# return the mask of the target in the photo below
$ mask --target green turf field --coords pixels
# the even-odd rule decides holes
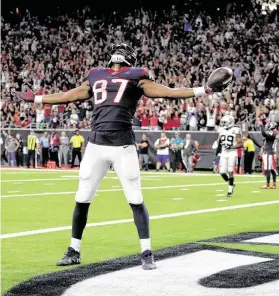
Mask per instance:
[[[151,218],[152,245],[154,249],[243,232],[254,231],[271,231],[278,230],[279,197],[279,190],[261,190],[258,188],[265,183],[262,175],[236,177],[237,186],[233,198],[226,198],[227,186],[218,175],[208,174],[191,175],[147,172],[142,174],[142,184],[145,201]],[[2,219],[2,294],[11,287],[33,276],[63,269],[55,266],[56,261],[61,258],[69,243],[71,232],[70,228],[74,203],[74,193],[77,189],[78,179],[78,171],[9,170],[1,170]],[[109,173],[102,183],[90,209],[88,223],[99,223],[85,229],[82,247],[82,264],[88,264],[130,254],[141,253],[136,231],[132,220],[132,213],[126,201],[119,182],[114,173]],[[264,252],[279,253],[278,247],[261,245],[232,245],[218,243],[226,247],[234,247]],[[117,221],[113,224],[102,225],[107,221]],[[37,231],[35,234],[27,231]]]

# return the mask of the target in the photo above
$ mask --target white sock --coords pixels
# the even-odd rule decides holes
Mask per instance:
[[[71,242],[70,247],[71,247],[75,250],[79,252],[80,252],[81,242],[81,240],[75,238],[71,238]]]
[[[229,185],[229,193],[232,193],[233,187],[232,185]]]
[[[141,251],[144,252],[146,250],[151,250],[151,239],[149,238],[147,239],[140,239]]]

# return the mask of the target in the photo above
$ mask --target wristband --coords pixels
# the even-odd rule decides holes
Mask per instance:
[[[199,97],[199,96],[207,94],[206,93],[205,88],[203,87],[196,87],[198,88],[193,88],[193,90],[195,97]]]
[[[43,96],[41,95],[37,96],[35,96],[34,103],[41,104],[43,103]]]

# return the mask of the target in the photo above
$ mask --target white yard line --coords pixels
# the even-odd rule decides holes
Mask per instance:
[[[218,186],[227,185],[225,184],[227,183],[224,182],[220,183],[210,183],[198,184],[200,183],[195,184],[175,185],[164,186],[146,187],[142,187],[143,190],[155,190],[159,189],[180,188],[195,187],[214,186]],[[2,195],[1,198],[20,197],[40,196],[55,195],[62,195],[73,194],[77,192],[75,191],[71,192],[51,192],[35,193],[27,194],[7,195]],[[123,191],[123,189],[113,188],[115,189],[103,189],[96,191],[99,192],[110,192]],[[258,183],[262,183],[262,181],[243,181],[241,182],[237,182],[237,184],[247,184]]]
[[[79,177],[77,176],[71,176],[71,177],[53,178],[35,179],[30,179],[12,180],[1,180],[0,183],[5,183],[22,182],[36,182],[45,181],[64,181],[68,180],[79,179]],[[107,177],[106,175],[105,179],[118,179],[118,177]]]
[[[275,204],[279,204],[279,199],[274,201],[270,201],[257,203],[246,204],[231,206],[205,209],[174,213],[151,216],[150,219],[153,220],[163,219],[177,217],[185,216],[202,214],[207,213],[223,211],[227,211],[239,209],[256,207]],[[62,227],[50,228],[37,230],[27,231],[15,233],[10,233],[1,235],[0,238],[3,239],[12,238],[16,237],[27,236],[45,233],[57,232],[59,231],[70,230],[72,226],[64,226]],[[134,219],[122,219],[120,220],[108,221],[92,223],[88,223],[86,227],[97,227],[101,226],[121,224],[134,222]]]
[[[7,172],[10,171],[17,170],[18,174],[19,173],[38,172],[36,173],[44,172],[69,173],[75,173],[78,175],[79,170],[65,169],[60,170],[58,169],[31,169],[19,168],[21,169],[15,168],[3,168],[5,169],[0,169],[0,172],[4,172],[4,174],[15,174],[17,173]],[[141,175],[152,175],[155,177],[159,176],[170,177],[170,178],[175,177],[190,177],[194,176],[207,177],[209,176],[214,177],[219,176],[219,174],[207,173],[193,173],[189,174],[181,173],[171,173],[163,171],[159,172],[151,171],[149,172],[141,172]],[[236,175],[237,177],[252,178],[263,178],[264,176],[259,174],[255,174],[253,175]],[[108,174],[115,174],[115,172],[113,171],[109,171]]]

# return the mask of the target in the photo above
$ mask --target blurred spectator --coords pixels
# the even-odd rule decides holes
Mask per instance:
[[[197,111],[195,107],[193,102],[191,102],[189,103],[188,112],[188,120],[189,130],[192,131],[197,131],[198,129],[198,120]]]
[[[170,148],[172,152],[172,160],[171,165],[173,173],[174,172],[176,172],[177,168],[179,171],[179,166],[182,165],[182,168],[186,169],[182,161],[182,154],[181,154],[183,147],[183,140],[180,136],[179,132],[175,132],[175,136],[172,140],[171,138],[171,144]]]
[[[76,128],[78,126],[79,118],[78,113],[77,115],[75,108],[74,110],[73,108],[72,113],[70,116],[70,121],[71,127]]]
[[[27,148],[28,152],[27,159],[27,168],[30,168],[31,161],[32,159],[33,167],[36,168],[37,168],[37,157],[36,153],[39,146],[39,140],[37,136],[36,136],[34,131],[32,130],[31,129],[30,133],[27,138]]]
[[[41,106],[36,108],[36,128],[39,129],[40,129],[41,125],[41,123],[43,123],[45,119],[45,112],[44,107],[42,104]]]
[[[7,152],[8,156],[8,162],[9,166],[16,166],[16,152],[19,147],[19,143],[15,137],[13,135],[9,134],[6,138],[5,144],[5,148]]]
[[[137,112],[134,116],[133,121],[133,125],[132,125],[134,130],[137,130],[141,128],[141,123],[140,116]]]
[[[76,130],[74,135],[71,137],[70,142],[72,146],[72,161],[71,166],[73,169],[75,162],[76,156],[78,157],[79,163],[79,167],[82,159],[81,152],[84,147],[84,140],[83,136],[79,134],[79,130]]]
[[[192,171],[193,163],[193,156],[194,154],[197,150],[197,143],[191,139],[191,134],[187,134],[185,137],[183,154],[183,158],[184,164],[187,170],[185,170],[189,173],[193,172]]]
[[[168,171],[170,171],[169,152],[170,140],[166,137],[166,133],[164,132],[162,132],[160,138],[156,140],[156,141],[154,144],[155,149],[157,149],[156,164],[156,171],[159,171],[162,165],[166,167]]]
[[[69,148],[70,142],[68,137],[65,132],[62,132],[60,138],[59,156],[60,168],[62,165],[62,160],[64,163],[65,168],[69,167],[68,166],[68,162]]]
[[[145,134],[144,135],[143,133],[141,142],[137,144],[139,151],[139,165],[141,170],[142,170],[144,166],[144,168],[147,172],[148,171],[149,159],[148,151],[149,145],[149,143]]]
[[[42,153],[42,166],[45,167],[47,166],[47,163],[49,159],[50,140],[50,139],[47,132],[44,132],[44,134],[42,138],[41,136],[40,142],[40,146]]]
[[[211,108],[207,107],[206,109],[207,119],[207,131],[214,131],[215,129],[216,124],[217,108]]]
[[[8,134],[3,130],[2,129],[1,136],[1,161],[4,160],[5,164],[8,163],[7,154],[7,153],[5,145],[6,140],[8,136]],[[3,133],[3,137],[2,139],[2,135]]]
[[[243,137],[244,142],[243,146],[244,150],[244,173],[247,174],[252,174],[252,166],[255,154],[255,146],[253,141],[250,136],[251,135],[247,135],[247,137]]]
[[[50,143],[49,150],[50,160],[53,161],[55,161],[57,167],[61,167],[59,165],[59,160],[58,155],[60,143],[60,137],[57,135],[56,130],[52,130],[52,133],[50,137],[49,138],[49,145]]]
[[[19,144],[19,146],[17,150],[16,151],[16,162],[18,167],[23,166],[24,166],[24,161],[23,150],[24,144],[23,140],[21,136],[22,135],[18,133],[17,135],[16,133],[16,138]]]

